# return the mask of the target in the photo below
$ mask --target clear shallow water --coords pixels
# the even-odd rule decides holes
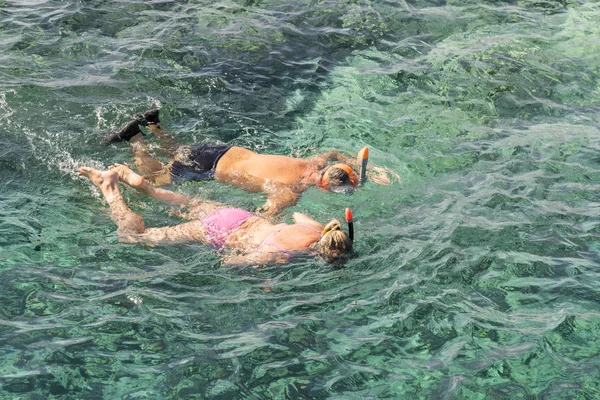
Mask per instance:
[[[599,229],[600,2],[503,2],[464,1],[366,2],[105,2],[0,1],[0,398],[293,398],[596,398],[600,396]],[[293,210],[304,211],[325,220],[351,205],[357,220],[357,256],[340,271],[311,259],[261,270],[220,267],[218,254],[200,245],[147,248],[117,243],[115,228],[97,191],[74,173],[79,165],[106,167],[114,162],[132,162],[127,144],[105,148],[98,142],[103,132],[118,127],[133,114],[160,105],[164,124],[184,143],[217,140],[271,153],[303,155],[334,147],[354,151],[368,144],[373,163],[395,169],[403,179],[390,187],[371,185],[349,197],[309,190]],[[264,199],[215,184],[180,186],[180,190],[251,208]],[[164,206],[126,190],[126,200],[154,226],[177,222]]]

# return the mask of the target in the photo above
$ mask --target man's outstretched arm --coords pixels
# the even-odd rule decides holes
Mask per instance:
[[[258,211],[267,217],[271,217],[275,215],[285,208],[296,204],[300,195],[289,186],[278,181],[270,179],[266,179],[245,173],[239,173],[234,176],[227,177],[221,181],[227,182],[251,192],[263,192],[267,194],[267,200],[263,206],[259,207]]]
[[[358,165],[355,159],[356,157],[351,155],[351,153],[345,154],[338,150],[329,150],[329,151],[309,157],[307,160],[312,163],[320,169],[324,168],[328,163],[333,162],[342,162],[353,167],[357,167]]]

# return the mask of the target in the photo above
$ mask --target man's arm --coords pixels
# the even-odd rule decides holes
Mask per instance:
[[[268,198],[264,205],[260,207],[258,211],[266,217],[271,217],[277,214],[284,209],[291,206],[295,205],[299,199],[299,195],[292,190],[288,186],[283,186],[274,191],[267,192]]]
[[[267,194],[267,200],[263,206],[259,207],[258,211],[267,217],[271,217],[278,213],[285,208],[289,207],[296,204],[299,198],[299,194],[287,185],[275,180],[261,178],[245,173],[234,176],[236,177],[230,180],[236,186],[241,187],[249,191],[257,192],[259,191]]]

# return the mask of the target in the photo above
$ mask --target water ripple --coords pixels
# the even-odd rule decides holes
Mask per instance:
[[[528,3],[427,1],[415,2],[114,2],[88,3],[37,1],[0,2],[0,77],[4,85],[0,92],[0,278],[4,284],[0,301],[0,397],[123,398],[403,398],[594,397],[598,392],[598,277],[599,169],[598,3],[585,1]],[[115,162],[133,162],[127,143],[104,147],[98,142],[104,132],[117,129],[133,115],[153,107],[161,108],[162,123],[183,143],[224,142],[270,153],[307,156],[330,147],[350,151],[369,145],[372,163],[393,169],[401,178],[391,186],[368,185],[348,197],[310,189],[283,218],[301,210],[324,220],[351,205],[356,221],[356,255],[339,271],[311,258],[261,269],[221,267],[219,254],[202,245],[148,248],[118,243],[115,227],[96,188],[75,175],[79,166],[105,167]],[[265,198],[212,183],[176,187],[182,191],[245,207],[255,207]],[[167,208],[126,189],[125,200],[153,226],[176,222]],[[156,139],[146,136],[152,152],[157,149]]]

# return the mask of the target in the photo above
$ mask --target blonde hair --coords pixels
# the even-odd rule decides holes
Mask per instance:
[[[341,229],[341,225],[339,221],[335,219],[333,219],[326,225],[321,233],[321,236],[317,243],[317,247],[324,260],[330,263],[337,262],[343,262],[351,251],[352,249],[352,241],[346,233]]]

